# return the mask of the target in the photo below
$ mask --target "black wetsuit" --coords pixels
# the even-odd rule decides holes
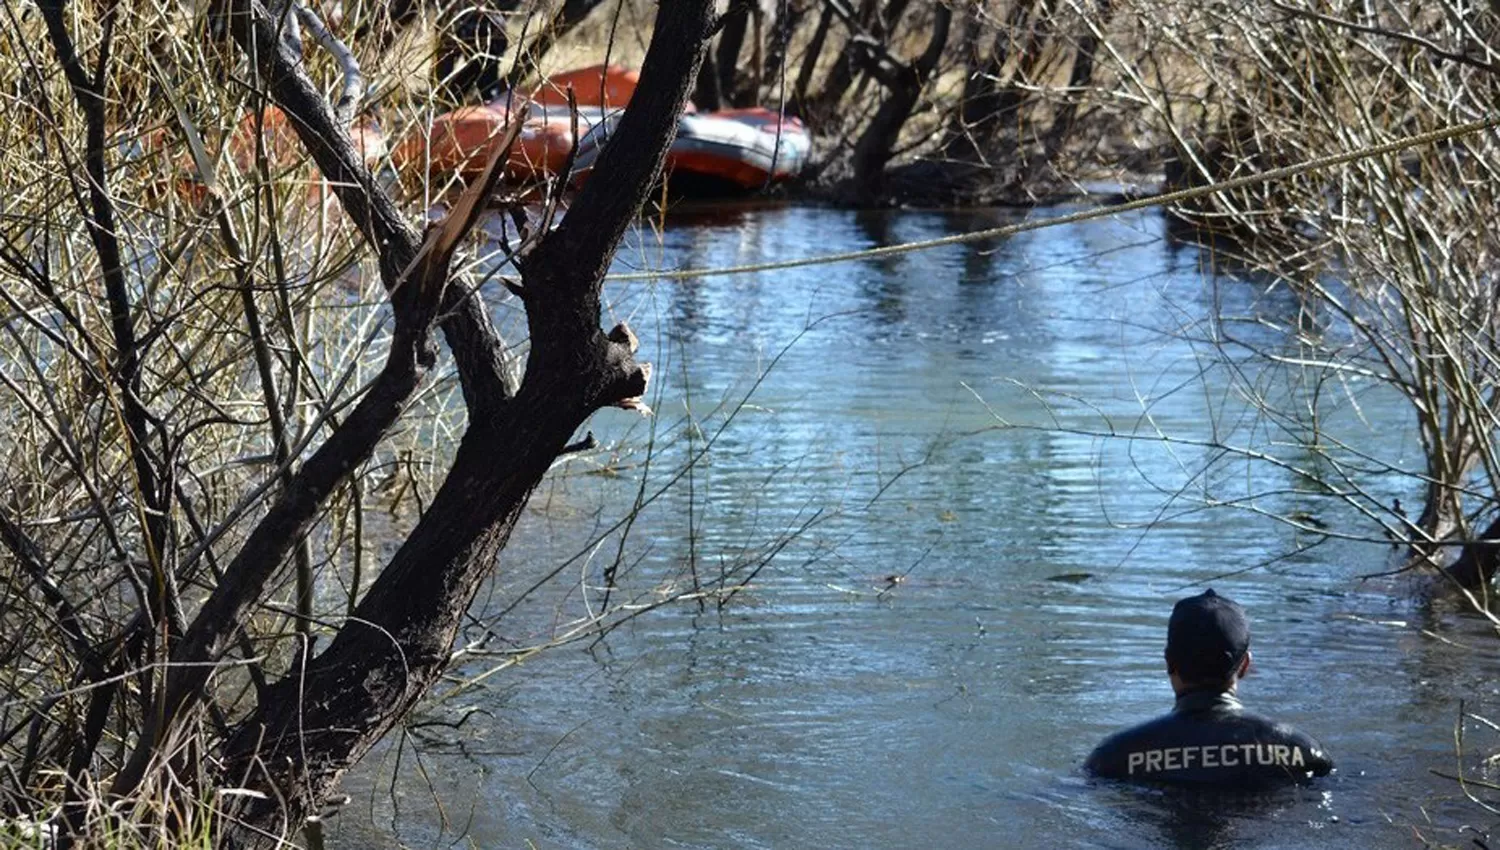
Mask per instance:
[[[1238,788],[1300,780],[1329,774],[1334,764],[1317,740],[1297,729],[1244,710],[1234,694],[1199,690],[1179,697],[1171,713],[1113,735],[1096,748],[1085,763],[1085,771],[1100,777]]]

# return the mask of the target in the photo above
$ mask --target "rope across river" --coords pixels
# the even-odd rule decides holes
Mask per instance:
[[[1108,217],[1149,207],[1176,203],[1217,193],[1275,181],[1411,148],[1432,144],[1500,126],[1500,114],[1487,118],[1404,137],[1382,144],[1339,153],[1225,181],[1137,199],[1119,204],[1092,208],[1060,216],[1036,219],[937,238],[846,252],[809,256],[777,261],[710,268],[672,269],[611,274],[604,279],[611,282],[689,279],[761,272],[830,264],[915,252],[939,247],[1007,237],[1044,228]]]

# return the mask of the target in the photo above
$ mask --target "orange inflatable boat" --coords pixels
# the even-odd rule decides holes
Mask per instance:
[[[799,120],[762,107],[683,115],[674,140],[668,151],[664,171],[673,191],[684,195],[717,196],[750,193],[798,177],[810,161],[811,137]],[[621,113],[617,112],[583,139],[575,166],[576,181],[586,180],[597,162],[597,156]]]
[[[612,110],[625,107],[638,85],[638,73],[624,68],[600,65],[551,76],[529,95],[506,95],[486,105],[461,107],[437,117],[429,128],[415,128],[392,153],[392,161],[402,173],[414,168],[435,175],[476,176],[502,142],[514,108],[526,105],[527,117],[520,136],[508,156],[506,175],[513,180],[537,179],[561,172],[575,143],[573,118],[567,94],[571,86],[577,110],[578,133],[585,134]]]
[[[430,129],[419,128],[410,133],[392,153],[392,162],[403,172],[410,168],[419,168],[435,175],[458,175],[468,178],[479,174],[502,143],[513,113],[503,105],[497,104],[461,107],[435,119]],[[574,141],[571,119],[543,119],[528,118],[507,159],[506,174],[513,179],[530,179],[557,173],[563,168]],[[590,126],[581,116],[580,131]]]
[[[811,151],[811,140],[800,120],[763,108],[748,108],[682,116],[677,135],[668,153],[665,167],[670,179],[681,188],[690,180],[698,193],[717,193],[715,184],[725,185],[732,190],[755,191],[798,176],[807,164]]]
[[[628,105],[639,83],[639,72],[617,66],[598,65],[553,75],[546,80],[527,98],[534,104],[568,107],[568,88],[573,89],[575,102],[580,106],[600,107],[606,109],[621,109]]]
[[[579,135],[573,177],[584,180],[639,83],[638,73],[620,67],[599,65],[552,76],[528,96],[512,94],[487,105],[462,107],[437,117],[430,128],[415,129],[392,153],[392,160],[403,173],[414,168],[429,174],[472,177],[480,172],[502,142],[513,111],[507,105],[526,104],[527,116],[520,137],[507,158],[507,177],[523,180],[547,177],[561,172],[575,146],[574,125]],[[812,140],[800,121],[768,109],[756,108],[683,115],[665,167],[674,186],[696,194],[720,194],[752,191],[798,176],[809,161]],[[572,114],[567,94],[571,88],[577,115]]]

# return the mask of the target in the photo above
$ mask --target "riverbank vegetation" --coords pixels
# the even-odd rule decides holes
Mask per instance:
[[[649,372],[629,327],[600,328],[603,276],[624,232],[651,196],[673,127],[690,96],[703,107],[765,103],[801,116],[820,142],[805,192],[844,204],[1025,203],[1079,192],[1091,183],[1200,187],[1484,119],[1496,98],[1496,17],[1488,6],[1018,0],[986,4],[845,0],[737,4],[720,16],[699,1],[629,2],[496,3],[492,21],[460,28],[448,6],[230,1],[196,9],[41,0],[0,10],[0,172],[7,176],[0,222],[0,421],[10,458],[0,477],[0,817],[56,824],[59,846],[128,828],[251,845],[301,831],[333,796],[338,779],[441,680],[473,597],[494,570],[522,508],[556,461],[592,447],[574,432],[600,408],[644,409]],[[1258,410],[1272,445],[1296,445],[1309,489],[1353,509],[1368,525],[1339,534],[1391,537],[1485,610],[1494,562],[1496,459],[1495,132],[1485,129],[1184,201],[1173,208],[1187,238],[1214,242],[1215,257],[1296,301],[1291,313],[1225,316],[1190,330],[1230,370],[1250,356],[1296,376],[1297,397],[1270,398],[1248,368],[1238,390]],[[579,60],[644,64],[640,90],[585,189],[566,201],[554,184],[529,208],[496,186],[497,168],[463,188],[395,175],[368,128],[393,139],[498,82],[515,86]],[[1319,423],[1327,399],[1357,409],[1361,388],[1375,384],[1404,396],[1423,455],[1418,469],[1330,441]],[[737,572],[699,576],[643,602],[612,596],[614,573],[568,639],[592,637],[654,604],[725,596],[779,551],[772,545]],[[499,195],[503,209],[481,255],[471,249],[481,207]],[[1277,514],[1300,533],[1331,533],[1304,513]],[[397,545],[372,544],[374,523],[390,524]],[[1404,511],[1390,492],[1417,493]],[[1372,474],[1403,483],[1371,489]]]
[[[1177,212],[1197,227],[1228,236],[1233,259],[1297,294],[1300,309],[1276,322],[1289,346],[1260,354],[1295,369],[1309,396],[1297,415],[1285,405],[1265,406],[1265,414],[1316,454],[1326,487],[1411,550],[1406,564],[1456,562],[1446,574],[1484,610],[1495,561],[1483,545],[1466,546],[1491,519],[1499,472],[1494,453],[1496,373],[1494,277],[1495,133],[1489,129],[1209,198]],[[1414,11],[1384,5],[1367,12],[1270,3],[1251,14],[1220,15],[1209,9],[1184,21],[1213,52],[1198,52],[1197,70],[1209,93],[1180,146],[1179,182],[1215,181],[1304,161],[1337,151],[1375,148],[1404,136],[1446,129],[1487,116],[1497,80],[1491,65],[1497,20],[1491,10],[1454,4]],[[1328,394],[1356,404],[1361,387],[1375,382],[1405,397],[1424,460],[1418,468],[1387,466],[1383,474],[1406,478],[1410,512],[1388,494],[1374,494],[1357,485],[1379,470],[1354,446],[1328,445],[1318,432],[1318,397]],[[1221,338],[1228,346],[1252,348],[1226,325]]]
[[[210,829],[216,842],[261,846],[315,822],[341,773],[401,721],[446,669],[471,599],[491,572],[528,497],[558,458],[591,447],[573,434],[600,407],[642,410],[651,366],[635,361],[636,338],[628,326],[600,327],[602,274],[652,186],[715,17],[707,2],[662,3],[633,107],[598,164],[607,172],[578,194],[560,225],[551,204],[533,221],[517,206],[497,252],[476,264],[464,246],[496,187],[504,152],[423,232],[424,205],[397,207],[393,186],[374,174],[363,125],[368,76],[312,8],[247,0],[191,10],[134,3],[99,5],[51,0],[3,10],[6,202],[0,256],[5,340],[0,372],[9,459],[0,484],[0,541],[4,548],[0,808],[7,821],[48,822],[62,847],[138,832],[167,846]],[[413,500],[421,505],[397,548],[373,547],[362,525]],[[501,337],[480,290],[501,292],[525,339]]]

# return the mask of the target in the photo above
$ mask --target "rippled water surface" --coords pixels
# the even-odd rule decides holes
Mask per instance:
[[[1496,662],[1480,622],[1418,604],[1392,579],[1359,580],[1386,567],[1386,545],[1333,541],[1278,559],[1310,538],[1263,518],[1286,513],[1360,536],[1372,527],[1320,499],[1305,475],[1224,455],[1221,445],[1254,446],[1313,469],[1318,462],[1251,412],[1245,387],[1272,402],[1289,399],[1294,376],[1240,360],[1232,382],[1209,341],[1229,337],[1273,350],[1286,342],[1254,318],[1294,316],[1297,300],[1282,290],[1212,274],[1206,254],[1169,243],[1154,212],[912,254],[743,276],[610,283],[611,319],[629,318],[654,366],[655,419],[610,410],[589,423],[605,450],[569,461],[537,496],[475,615],[516,646],[546,640],[603,604],[604,571],[618,563],[611,601],[645,606],[725,572],[753,580],[726,608],[674,602],[624,623],[601,642],[564,645],[497,673],[429,715],[462,726],[428,726],[388,745],[345,782],[357,801],[333,821],[334,846],[564,848],[1417,847],[1421,837],[1465,844],[1459,825],[1495,822],[1432,770],[1456,771],[1453,730],[1461,698],[1481,714],[1496,701]],[[1248,704],[1318,735],[1339,762],[1339,774],[1315,785],[1253,800],[1206,799],[1086,782],[1077,767],[1102,735],[1171,707],[1161,654],[1170,603],[1208,581],[1250,609],[1257,669],[1241,690]],[[801,207],[676,217],[622,249],[616,272],[758,262],[930,238],[1009,222],[1011,213],[858,213]],[[1319,426],[1392,464],[1418,464],[1407,414],[1373,388],[1349,383],[1330,393]],[[1406,483],[1369,480],[1378,497],[1416,499]],[[458,677],[479,676],[499,661],[485,656],[460,666]],[[638,498],[650,501],[629,528],[611,530]],[[1205,498],[1240,499],[1238,508],[1201,509]],[[656,496],[696,453],[701,462]],[[554,568],[558,575],[510,607]],[[1474,743],[1497,737],[1470,724]]]

